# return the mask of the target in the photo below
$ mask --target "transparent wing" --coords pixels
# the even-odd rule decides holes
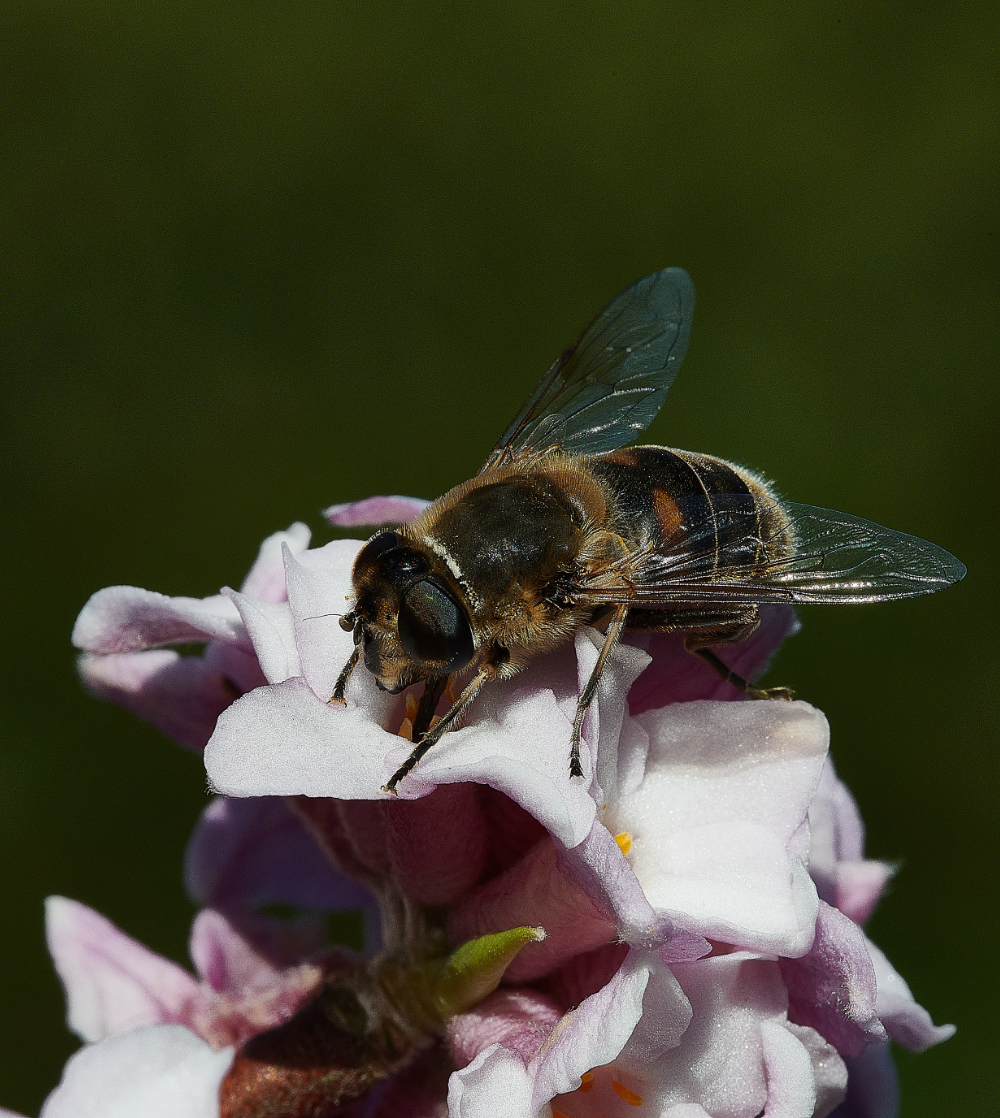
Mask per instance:
[[[498,442],[480,472],[490,469],[506,456],[558,446],[575,453],[600,453],[629,444],[655,417],[680,366],[688,344],[695,294],[689,275],[681,268],[669,268],[641,279],[612,300],[555,363]]]
[[[683,534],[666,547],[649,546],[596,574],[583,589],[586,598],[597,603],[630,603],[647,608],[685,603],[870,603],[934,593],[964,578],[966,566],[942,548],[919,538],[844,513],[793,503],[758,504],[748,495],[726,495],[695,501],[685,512]]]

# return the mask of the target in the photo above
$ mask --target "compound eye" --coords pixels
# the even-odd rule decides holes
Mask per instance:
[[[443,674],[459,670],[471,662],[475,649],[472,630],[465,610],[447,591],[435,582],[423,578],[407,590],[398,616],[398,632],[401,644],[408,657],[421,663],[431,663]]]
[[[387,552],[379,558],[378,563],[379,568],[384,577],[397,585],[405,584],[421,574],[427,573],[429,566],[425,558],[418,552],[404,546],[399,546]]]
[[[398,543],[397,533],[393,531],[386,531],[378,534],[371,538],[357,554],[354,566],[356,570],[373,563],[386,552],[396,547]]]
[[[355,580],[374,568],[380,576],[393,586],[401,588],[429,570],[429,565],[420,552],[404,545],[395,531],[387,531],[372,537],[359,552],[354,562],[353,573]]]

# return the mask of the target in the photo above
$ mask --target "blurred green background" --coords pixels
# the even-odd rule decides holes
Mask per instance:
[[[242,578],[263,536],[301,517],[326,541],[320,508],[378,492],[434,496],[471,474],[552,359],[608,297],[644,273],[676,263],[692,273],[700,298],[688,361],[648,440],[724,455],[772,476],[788,498],[850,511],[942,543],[969,564],[967,582],[938,597],[872,608],[803,610],[804,631],[783,652],[771,680],[790,685],[830,715],[836,761],[866,813],[870,854],[904,862],[871,930],[937,1020],[958,1023],[958,1037],[921,1057],[900,1059],[906,1118],[988,1112],[995,1095],[995,952],[991,948],[997,775],[992,736],[997,661],[994,601],[997,303],[997,6],[992,3],[628,3],[385,4],[295,0],[283,4],[8,0],[0,14],[2,319],[6,585],[0,851],[5,905],[0,1104],[34,1115],[74,1045],[42,941],[42,897],[56,891],[92,904],[151,946],[181,961],[192,909],[180,885],[180,853],[206,797],[200,762],[124,712],[86,697],[76,682],[68,632],[90,592],[115,582],[199,597]]]

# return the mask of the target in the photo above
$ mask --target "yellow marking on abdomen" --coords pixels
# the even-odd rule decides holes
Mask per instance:
[[[662,540],[671,540],[683,527],[683,520],[680,508],[676,500],[663,489],[653,488],[652,493],[654,512]]]

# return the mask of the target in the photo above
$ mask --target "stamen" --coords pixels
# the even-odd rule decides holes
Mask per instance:
[[[615,840],[623,854],[627,855],[632,847],[633,837],[629,832],[623,832],[615,836]]]
[[[590,1091],[594,1084],[594,1071],[586,1071],[581,1076],[581,1086],[579,1090],[585,1093]]]
[[[637,1107],[643,1105],[643,1098],[634,1092],[617,1080],[612,1080],[611,1086],[613,1091],[625,1102],[630,1105]]]
[[[402,737],[407,740],[412,741],[414,721],[418,710],[419,704],[418,700],[412,692],[408,692],[406,696],[405,715],[404,719],[398,731],[398,736]]]
[[[552,1112],[552,1118],[569,1118],[564,1112],[553,1108],[551,1114]]]

